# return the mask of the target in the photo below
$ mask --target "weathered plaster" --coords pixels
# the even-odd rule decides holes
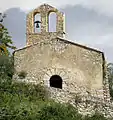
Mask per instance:
[[[47,41],[39,42],[39,43],[21,50],[17,51],[16,50],[14,54],[15,62],[15,68],[17,73],[18,73],[22,71],[28,72],[27,73],[26,81],[27,79],[31,80],[29,82],[33,81],[37,83],[41,82],[48,86],[49,88],[49,80],[51,76],[57,74],[61,76],[63,80],[63,90],[67,89],[70,91],[76,91],[75,86],[82,86],[86,87],[86,90],[90,92],[92,89],[99,90],[103,90],[103,65],[102,67],[103,61],[102,54],[101,52],[91,51],[87,49],[74,45],[60,41],[60,38],[58,38]]]

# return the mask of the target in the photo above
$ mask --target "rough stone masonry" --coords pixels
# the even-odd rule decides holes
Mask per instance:
[[[14,80],[19,81],[24,81],[30,83],[43,85],[49,89],[51,94],[50,94],[52,99],[53,98],[59,101],[66,102],[72,101],[73,95],[77,94],[84,95],[88,95],[90,94],[92,96],[97,97],[105,101],[109,101],[110,99],[109,91],[108,82],[106,75],[105,62],[104,53],[100,51],[81,45],[70,41],[65,39],[65,17],[64,13],[63,13],[59,11],[55,8],[47,4],[43,4],[29,13],[27,16],[27,22],[26,43],[26,47],[19,49],[14,52],[14,61],[15,73],[13,77]],[[52,32],[49,32],[49,16],[52,12],[56,14],[56,31]],[[41,18],[40,32],[36,32],[34,31],[35,27],[34,23],[36,14],[39,14]],[[27,73],[26,74],[26,76],[22,78],[19,74],[23,72]]]

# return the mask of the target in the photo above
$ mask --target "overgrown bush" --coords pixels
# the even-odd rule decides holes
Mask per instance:
[[[74,107],[70,105],[66,105],[53,102],[52,102],[48,104],[43,107],[39,112],[38,116],[38,120],[82,120],[82,115],[80,115]]]
[[[94,115],[90,117],[88,116],[87,116],[83,119],[88,120],[107,120],[104,116],[98,113],[95,113]]]
[[[6,76],[12,77],[12,76],[14,72],[13,61],[13,57],[11,56],[1,55],[0,58],[0,76],[3,75],[1,76],[6,75],[8,75]]]
[[[0,57],[0,83],[4,83],[5,84],[10,81],[11,81],[11,79],[13,75],[14,71],[13,62],[13,57],[4,55],[3,55],[1,56]]]
[[[106,120],[102,115],[98,114],[94,115],[91,117],[88,116],[84,117],[77,112],[77,109],[72,106],[68,104],[63,104],[57,103],[48,99],[46,96],[46,91],[42,86],[38,85],[31,85],[23,83],[14,83],[9,86],[10,87],[4,88],[4,86],[2,90],[0,90],[0,120]]]
[[[35,120],[37,117],[38,111],[42,104],[46,103],[46,92],[44,88],[42,86],[38,85],[28,85],[24,83],[14,83],[9,86],[10,87],[4,88],[5,87],[0,88],[0,120],[29,120],[27,119]]]
[[[47,99],[47,93],[45,89],[45,88],[40,85],[33,85],[22,83],[14,83],[10,85],[5,87],[1,86],[0,90],[3,91],[7,92],[13,95],[16,94],[21,97],[22,96],[26,97],[30,100],[28,101],[33,101],[37,99],[40,100],[40,99],[43,100]]]

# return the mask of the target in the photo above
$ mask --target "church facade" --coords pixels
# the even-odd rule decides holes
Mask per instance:
[[[108,83],[107,79],[105,77],[105,62],[104,53],[100,51],[75,43],[65,39],[65,17],[64,13],[61,12],[55,8],[49,5],[45,4],[42,5],[35,9],[27,15],[27,20],[26,25],[27,23],[26,38],[26,47],[19,49],[14,52],[14,65],[15,69],[14,80],[20,81],[24,81],[30,83],[43,85],[49,89],[51,94],[52,98],[58,99],[59,101],[63,101],[67,102],[71,100],[73,96],[73,94],[81,94],[83,95],[90,94],[96,97],[100,98],[105,99],[109,98],[109,94]],[[49,16],[52,12],[56,14],[56,30],[52,32],[50,31],[49,30]],[[18,75],[22,72],[25,72],[26,74],[25,78],[22,78]],[[35,16],[36,14],[41,15],[39,19],[35,20]],[[36,29],[41,29],[37,32],[36,33]]]

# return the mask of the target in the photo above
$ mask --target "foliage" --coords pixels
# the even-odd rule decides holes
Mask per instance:
[[[1,57],[0,55],[0,87],[3,86],[5,87],[6,86],[10,84],[11,84],[12,80],[13,72],[14,74],[13,61],[13,57],[11,56],[2,55]]]
[[[63,104],[57,103],[51,100],[48,100],[47,93],[46,89],[43,87],[39,85],[35,85],[22,83],[13,83],[6,87],[2,86],[0,89],[0,120],[107,120],[101,115],[97,115],[99,114],[94,115],[91,117],[88,116],[84,117],[78,113],[76,108],[75,108],[69,104]]]
[[[56,103],[54,102],[49,102],[51,103],[47,104],[39,111],[38,120],[82,120],[82,115],[80,115],[74,107],[70,105]]]
[[[104,116],[98,113],[95,113],[94,115],[90,117],[88,116],[85,117],[85,120],[107,120]]]
[[[0,16],[3,16],[0,21],[1,22],[0,25],[0,54],[4,55],[2,54],[8,55],[9,53],[8,48],[15,49],[17,48],[11,44],[13,44],[13,43],[11,39],[11,37],[8,32],[7,28],[4,27],[2,23],[3,21],[4,16],[0,13]]]
[[[8,86],[1,86],[0,89],[0,120],[31,120],[37,120],[37,114],[40,107],[45,103],[46,103],[46,94],[47,94],[45,90],[42,86],[38,85],[27,84],[23,83],[14,83],[14,82]]]
[[[11,56],[2,55],[1,57],[0,55],[0,76],[7,76],[11,78],[13,74],[14,70],[13,65],[13,57]]]
[[[10,119],[13,120],[21,120],[32,119],[36,117],[34,116],[37,116],[38,109],[39,105],[40,105],[44,102],[40,103],[40,97],[38,97],[38,93],[36,97],[33,93],[33,95],[27,91],[29,89],[25,88],[28,86],[24,86],[22,87],[23,89],[21,92],[20,88],[18,91],[19,85],[20,87],[19,82],[18,85],[9,86],[11,87],[7,89],[2,89],[0,93],[1,93],[0,96],[1,100],[0,98],[0,109],[1,107],[0,114],[0,119],[7,120],[5,119],[10,120]],[[19,94],[18,92],[19,90]]]
[[[108,64],[107,65],[108,76],[109,86],[110,90],[110,94],[113,100],[113,63],[110,63]]]
[[[6,89],[7,88],[0,90],[0,120],[107,120],[101,115],[95,115],[91,117],[86,116],[85,118],[77,112],[77,110],[72,106],[68,104],[63,104],[57,103],[53,101],[47,99],[43,99],[44,95],[43,97],[38,96],[41,95],[43,91],[42,89],[38,90],[37,88],[36,92],[34,88],[32,87],[34,86],[28,85],[28,86],[23,83],[14,83],[14,84]],[[30,90],[34,92],[36,93],[34,94],[31,93],[33,92],[30,92]],[[36,88],[38,87],[34,87]]]

